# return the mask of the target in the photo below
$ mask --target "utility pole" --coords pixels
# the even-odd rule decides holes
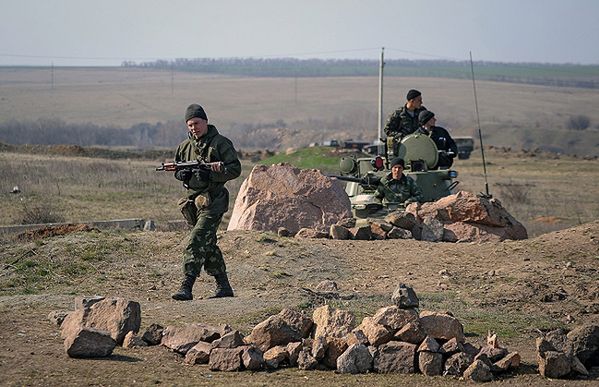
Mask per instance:
[[[378,112],[378,140],[377,138],[378,146],[378,153],[379,155],[384,153],[384,145],[382,141],[383,135],[382,130],[383,132],[383,82],[384,64],[385,66],[384,59],[384,47],[382,47],[380,59],[379,76],[379,89]]]
[[[54,90],[55,86],[53,85],[55,84],[54,79],[54,64],[55,63],[51,62],[51,90]]]
[[[171,61],[170,71],[171,69],[171,95],[174,95],[174,65]]]

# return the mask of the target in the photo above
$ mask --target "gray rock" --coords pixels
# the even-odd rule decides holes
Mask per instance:
[[[243,346],[231,349],[225,348],[217,348],[213,349],[210,353],[209,365],[209,369],[213,371],[238,371],[241,369],[242,365],[241,355],[244,350]]]
[[[405,230],[397,227],[393,227],[387,234],[387,239],[412,239],[413,237],[412,232],[409,230]]]
[[[440,352],[440,350],[441,346],[439,344],[434,338],[430,337],[426,337],[425,339],[420,345],[417,350],[417,352],[425,352],[423,351],[435,353]]]
[[[571,359],[571,371],[583,376],[589,376],[590,374],[589,372],[579,359],[575,356],[574,355]]]
[[[313,340],[311,353],[312,357],[318,361],[322,360],[324,357],[326,353],[327,345],[327,340],[325,336],[319,336]]]
[[[168,326],[163,332],[162,345],[174,351],[184,355],[194,346],[201,341],[210,343],[219,338],[220,337],[219,328],[207,324],[197,323],[189,324],[182,327]]]
[[[569,332],[567,336],[568,340],[567,351],[577,357],[586,367],[599,366],[599,325],[587,325],[585,326],[578,327]]]
[[[244,345],[243,336],[239,331],[235,330],[226,334],[220,338],[213,341],[211,346],[214,348],[235,348]]]
[[[318,365],[318,361],[312,357],[312,356],[309,351],[303,349],[300,353],[298,357],[298,368],[301,370],[315,370]]]
[[[257,348],[253,346],[244,346],[243,349],[241,357],[242,357],[242,362],[245,369],[253,371],[259,370],[263,368],[264,364],[263,353]]]
[[[418,352],[418,365],[420,372],[427,376],[437,376],[442,374],[443,370],[443,355],[440,353],[426,351]]]
[[[382,307],[373,315],[372,320],[373,322],[384,326],[392,333],[397,331],[402,328],[408,323],[413,322],[418,320],[418,315],[416,311],[412,309],[403,309],[397,306]]]
[[[569,374],[571,370],[571,357],[562,352],[552,351],[547,351],[542,354],[538,353],[537,355],[537,359],[539,367],[539,373],[543,376],[550,378],[561,378]]]
[[[164,328],[160,324],[152,323],[146,330],[142,335],[142,339],[150,345],[157,345],[161,342],[163,334]]]
[[[445,362],[443,376],[462,376],[465,370],[472,364],[473,360],[472,356],[464,352],[460,352],[453,355],[448,358]]]
[[[456,338],[453,338],[448,341],[441,347],[440,352],[447,356],[450,356],[455,353],[460,352],[465,352],[465,349],[462,343],[458,342]],[[478,349],[476,352],[479,353]]]
[[[498,361],[504,357],[508,354],[508,352],[506,348],[497,348],[489,346],[484,346],[475,357],[475,360],[482,356],[482,355],[486,355],[489,360],[493,363]]]
[[[336,225],[347,228],[351,228],[356,226],[356,219],[352,217],[348,218],[344,218],[340,220],[336,223]]]
[[[200,341],[194,346],[188,350],[185,356],[185,363],[192,365],[197,364],[209,364],[210,354],[212,350],[212,344],[210,343]]]
[[[454,317],[448,314],[426,311],[422,311],[419,316],[421,325],[430,337],[431,336],[436,339],[449,340],[453,338],[456,338],[458,342],[464,342],[465,340],[462,324]]]
[[[314,333],[314,337],[317,338],[321,336],[328,336],[341,338],[345,336],[350,332],[351,332],[355,325],[355,319],[354,315],[347,311],[340,310],[333,308],[328,305],[323,306],[315,309],[312,317],[315,328]]]
[[[116,345],[116,341],[111,336],[109,332],[87,327],[83,327],[76,331],[71,331],[69,336],[64,340],[64,345],[67,355],[74,358],[82,358],[103,357],[110,356]]]
[[[420,323],[418,319],[417,321],[411,322],[406,325],[394,334],[394,340],[407,342],[413,344],[419,345],[426,337],[426,333]]]
[[[330,226],[329,232],[331,239],[340,240],[345,240],[350,239],[350,234],[348,228],[346,228],[342,226],[334,224]]]
[[[134,348],[145,347],[149,345],[139,336],[135,333],[131,331],[130,332],[126,334],[122,344],[123,349],[124,348]]]
[[[402,373],[415,373],[415,361],[416,347],[415,345],[403,342],[395,342],[393,341],[380,346],[373,360],[373,368],[376,372],[383,373],[389,373],[393,372]]]
[[[444,225],[441,221],[434,217],[427,217],[423,219],[421,235],[420,239],[423,241],[437,242],[443,240],[444,229]]]
[[[465,379],[474,381],[475,382],[488,382],[493,380],[493,376],[491,370],[489,366],[480,360],[476,360],[465,370],[463,375]]]
[[[285,309],[278,314],[271,317],[255,326],[251,334],[244,340],[248,343],[254,343],[260,350],[265,351],[277,345],[286,345],[291,342],[295,342],[300,341],[309,334],[312,324],[312,320],[308,317],[299,312],[289,309]]]
[[[81,305],[66,317],[61,326],[61,334],[63,338],[70,335],[69,331],[76,331],[83,327],[95,328],[101,330],[108,331],[113,339],[120,345],[123,341],[125,336],[129,331],[138,332],[141,324],[141,308],[138,302],[126,300],[122,298],[94,299],[77,298],[76,305]]]
[[[289,356],[287,350],[287,346],[275,346],[266,351],[263,355],[263,358],[267,367],[271,369],[277,369],[283,362],[288,362]]]
[[[394,291],[391,298],[393,303],[402,309],[417,308],[419,307],[419,300],[413,288],[405,284],[400,283]]]
[[[372,369],[373,359],[367,347],[361,344],[355,344],[348,347],[346,351],[341,354],[337,359],[336,366],[337,372],[342,373],[349,373],[353,374],[362,373],[366,373]]]
[[[369,240],[373,239],[371,228],[368,224],[363,226],[359,226],[348,229],[350,234],[350,238],[354,240]]]
[[[289,356],[289,365],[293,367],[297,366],[298,359],[299,355],[302,350],[303,347],[301,342],[292,342],[287,345],[286,349]]]
[[[491,367],[492,372],[503,372],[507,371],[511,369],[515,369],[519,367],[521,360],[521,358],[518,352],[512,352],[507,355],[503,358],[493,364],[492,369]]]
[[[414,226],[418,223],[413,213],[402,211],[395,211],[387,216],[384,220],[401,229],[408,230],[412,230]]]
[[[325,355],[322,360],[322,364],[331,369],[337,369],[337,360],[340,355],[343,354],[348,347],[346,340],[342,338],[327,337],[326,340],[327,342]]]

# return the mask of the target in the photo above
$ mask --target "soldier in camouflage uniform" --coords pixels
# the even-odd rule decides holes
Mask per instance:
[[[394,137],[403,137],[415,132],[420,127],[418,117],[420,112],[428,110],[422,105],[422,96],[420,91],[414,89],[410,89],[406,97],[407,101],[405,105],[395,111],[389,118],[384,129],[385,133],[389,138]]]
[[[231,141],[220,134],[215,126],[209,125],[206,114],[200,105],[192,104],[186,110],[185,121],[189,131],[188,139],[182,142],[178,147],[175,154],[175,162],[193,161],[216,162],[209,170],[197,170],[183,169],[175,172],[175,178],[183,182],[190,195],[180,200],[181,211],[192,228],[183,256],[183,270],[185,275],[180,288],[171,298],[178,300],[193,300],[192,287],[203,266],[208,274],[215,277],[217,286],[214,297],[233,297],[233,291],[229,283],[222,253],[217,244],[216,232],[224,214],[228,210],[229,194],[224,185],[226,181],[236,178],[241,174],[241,165]]]
[[[412,178],[403,174],[404,165],[404,160],[398,157],[393,159],[391,162],[391,173],[388,175],[382,178],[375,193],[375,197],[382,200],[384,204],[407,204],[413,202],[422,202],[424,199],[423,194],[420,188]]]

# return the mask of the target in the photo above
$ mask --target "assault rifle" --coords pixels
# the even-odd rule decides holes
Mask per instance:
[[[218,162],[211,162],[207,163],[200,161],[189,161],[185,162],[179,162],[161,163],[161,166],[157,167],[155,171],[169,171],[176,172],[180,170],[187,169],[191,170],[193,172],[200,170],[212,170],[213,165],[220,165],[221,172],[225,172],[224,163],[220,161]]]
[[[335,175],[329,175],[329,177],[335,178],[344,181],[355,182],[361,185],[364,189],[368,189],[373,190],[377,188],[381,179],[381,178],[375,175],[367,174],[366,176],[360,177],[343,176]]]

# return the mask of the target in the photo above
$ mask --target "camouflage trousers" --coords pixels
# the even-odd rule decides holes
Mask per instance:
[[[226,272],[226,267],[222,253],[217,244],[216,232],[224,214],[216,214],[205,211],[199,210],[197,216],[197,221],[190,233],[187,245],[183,254],[183,266],[185,275],[198,276],[203,266],[207,273],[212,276]]]

